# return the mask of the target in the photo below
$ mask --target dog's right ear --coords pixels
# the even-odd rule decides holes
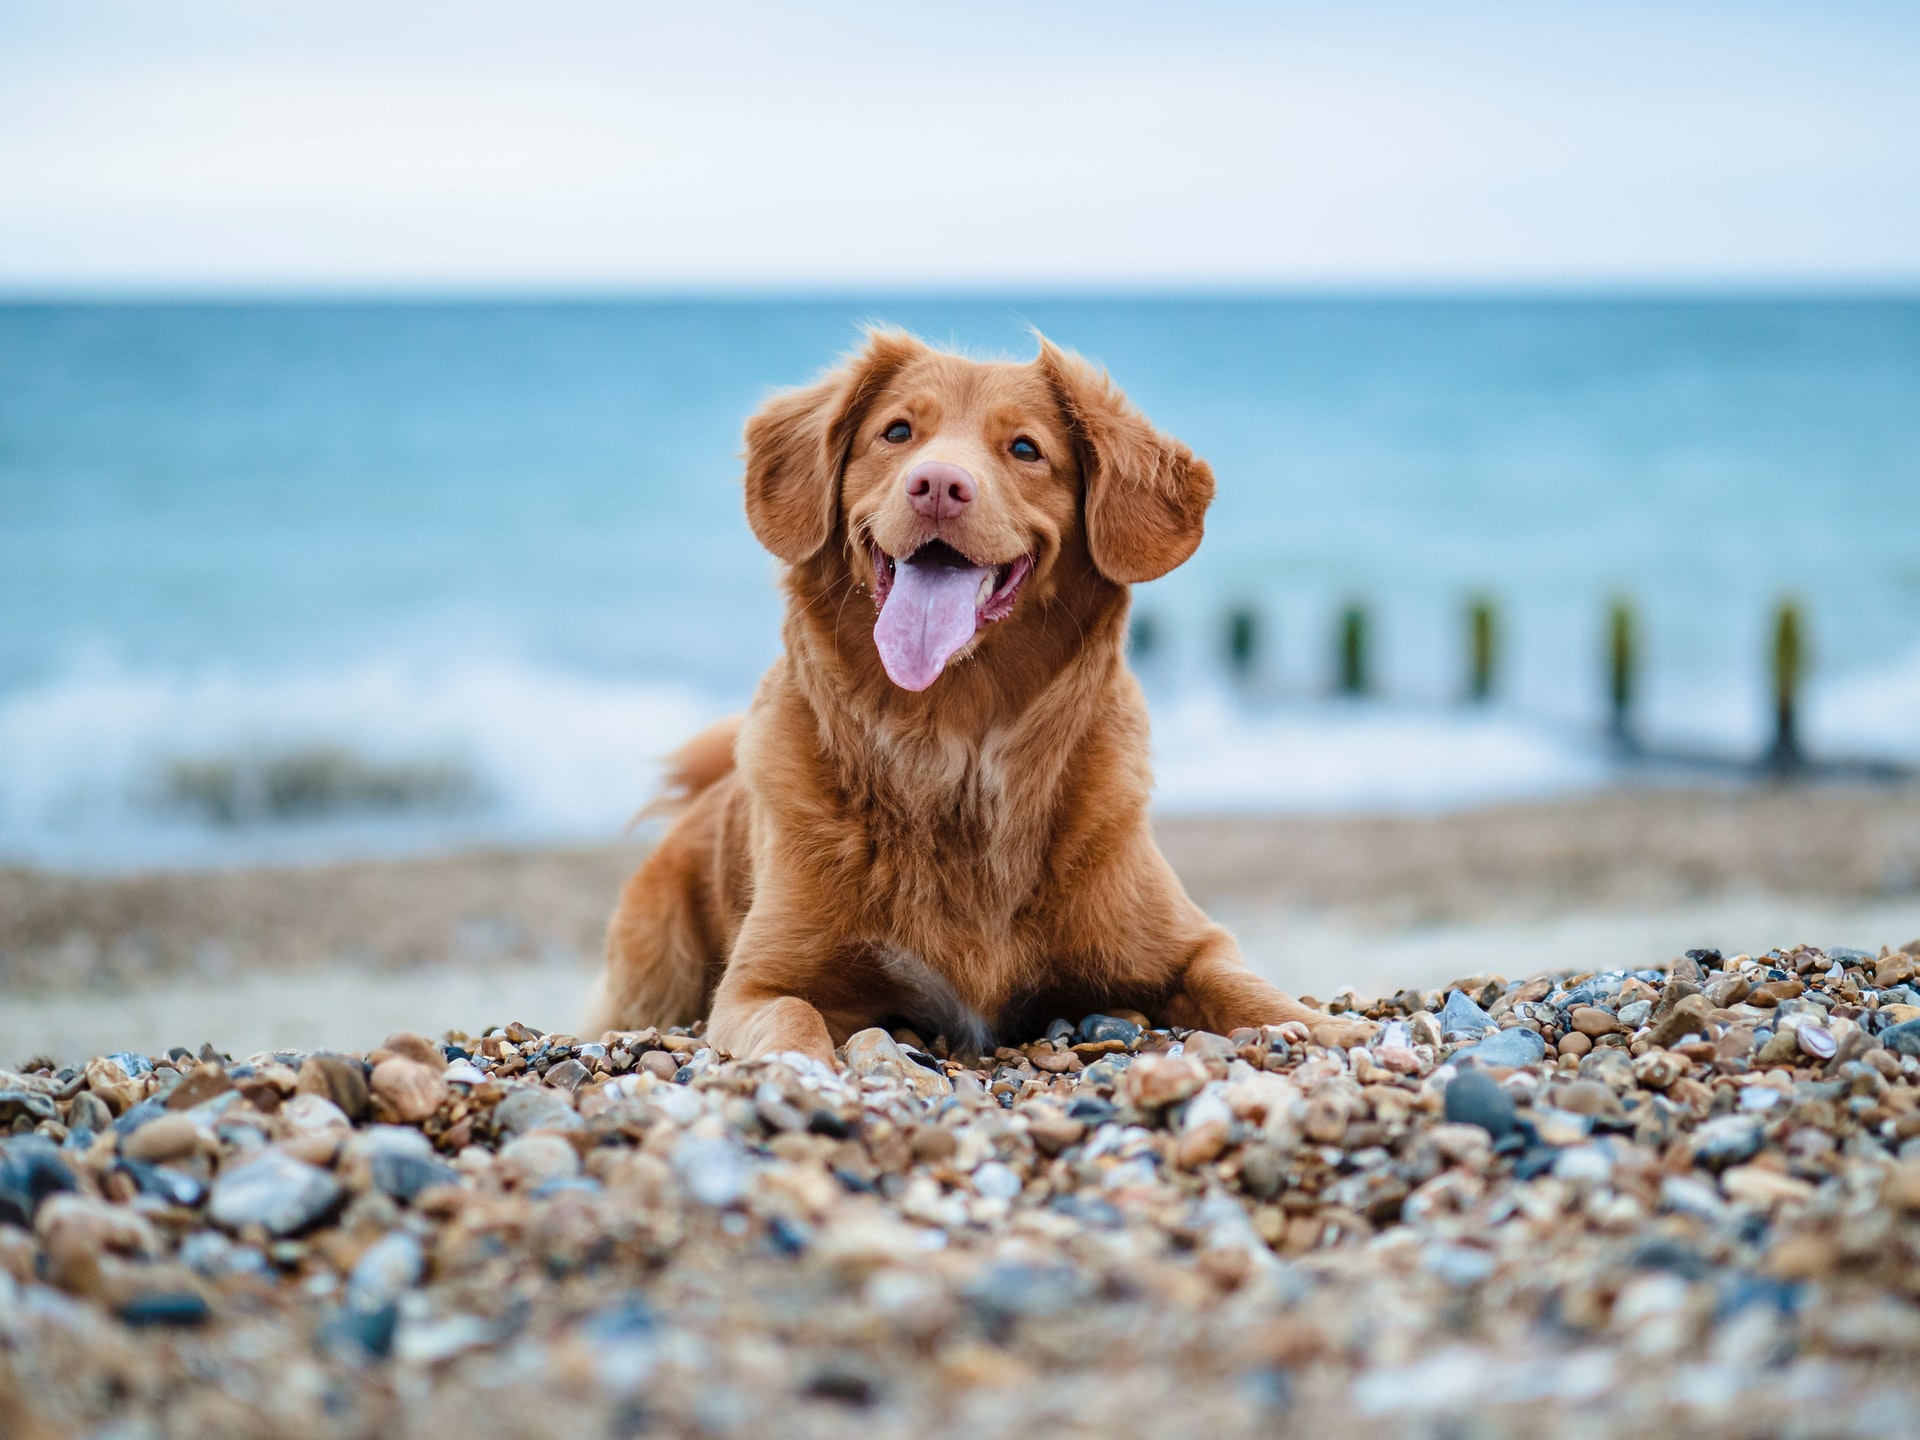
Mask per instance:
[[[816,555],[832,535],[838,515],[840,482],[855,433],[869,405],[905,365],[925,352],[926,346],[903,331],[870,330],[864,347],[815,384],[774,397],[749,419],[746,428],[746,508],[750,525],[760,542],[779,559],[796,566]]]

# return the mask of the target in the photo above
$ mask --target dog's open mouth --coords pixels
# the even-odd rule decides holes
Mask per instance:
[[[1005,565],[980,565],[946,543],[935,539],[902,559],[891,556],[870,541],[876,580],[875,597],[879,612],[873,636],[888,676],[903,689],[922,692],[935,681],[951,658],[968,644],[981,628],[1010,614],[1019,589],[1032,571],[1032,558],[1025,555]]]

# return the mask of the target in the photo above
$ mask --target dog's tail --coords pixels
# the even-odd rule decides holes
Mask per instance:
[[[679,814],[701,794],[720,781],[735,768],[735,745],[744,716],[735,715],[724,718],[695,736],[669,757],[664,765],[660,791],[632,819],[629,829],[649,819],[670,818]]]

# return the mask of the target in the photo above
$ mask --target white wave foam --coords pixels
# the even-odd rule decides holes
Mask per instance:
[[[1568,793],[1599,786],[1607,780],[1608,766],[1599,746],[1566,738],[1551,728],[1498,712],[1402,708],[1370,703],[1327,703],[1250,713],[1219,694],[1200,694],[1160,706],[1154,714],[1154,741],[1157,807],[1167,813],[1239,812],[1426,811]]]
[[[0,856],[56,865],[200,864],[310,858],[451,844],[611,837],[654,788],[657,760],[725,709],[680,687],[584,678],[506,661],[428,668],[381,662],[334,673],[298,672],[275,677],[137,672],[98,662],[47,684],[0,698]],[[244,806],[223,821],[203,792],[221,772],[254,777],[332,764],[319,813],[293,806],[295,823],[277,823],[271,806]]]
[[[658,759],[742,700],[639,679],[597,678],[503,659],[431,665],[393,661],[271,675],[143,670],[95,660],[41,685],[0,696],[0,859],[71,868],[210,865],[310,860],[480,844],[612,839],[655,786]],[[1162,813],[1429,811],[1574,793],[1606,785],[1613,771],[1594,732],[1505,710],[1307,701],[1251,708],[1221,689],[1184,687],[1153,699],[1156,806]],[[1810,696],[1806,730],[1814,754],[1920,759],[1920,651],[1896,667],[1824,683]],[[1730,756],[1752,753],[1757,734],[1721,748]]]

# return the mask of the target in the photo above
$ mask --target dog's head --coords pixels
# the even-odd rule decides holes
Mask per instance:
[[[1064,626],[1083,622],[1079,611],[1128,585],[1160,576],[1184,561],[1198,545],[1214,486],[1211,470],[1182,444],[1152,427],[1100,370],[1042,339],[1038,356],[1028,364],[979,362],[932,349],[902,332],[872,332],[864,348],[817,384],[770,400],[747,424],[746,505],[751,526],[764,545],[794,568],[799,599],[810,604],[847,585],[868,588],[878,609],[871,640],[888,677],[905,690],[924,691],[956,660],[1058,614]]]

